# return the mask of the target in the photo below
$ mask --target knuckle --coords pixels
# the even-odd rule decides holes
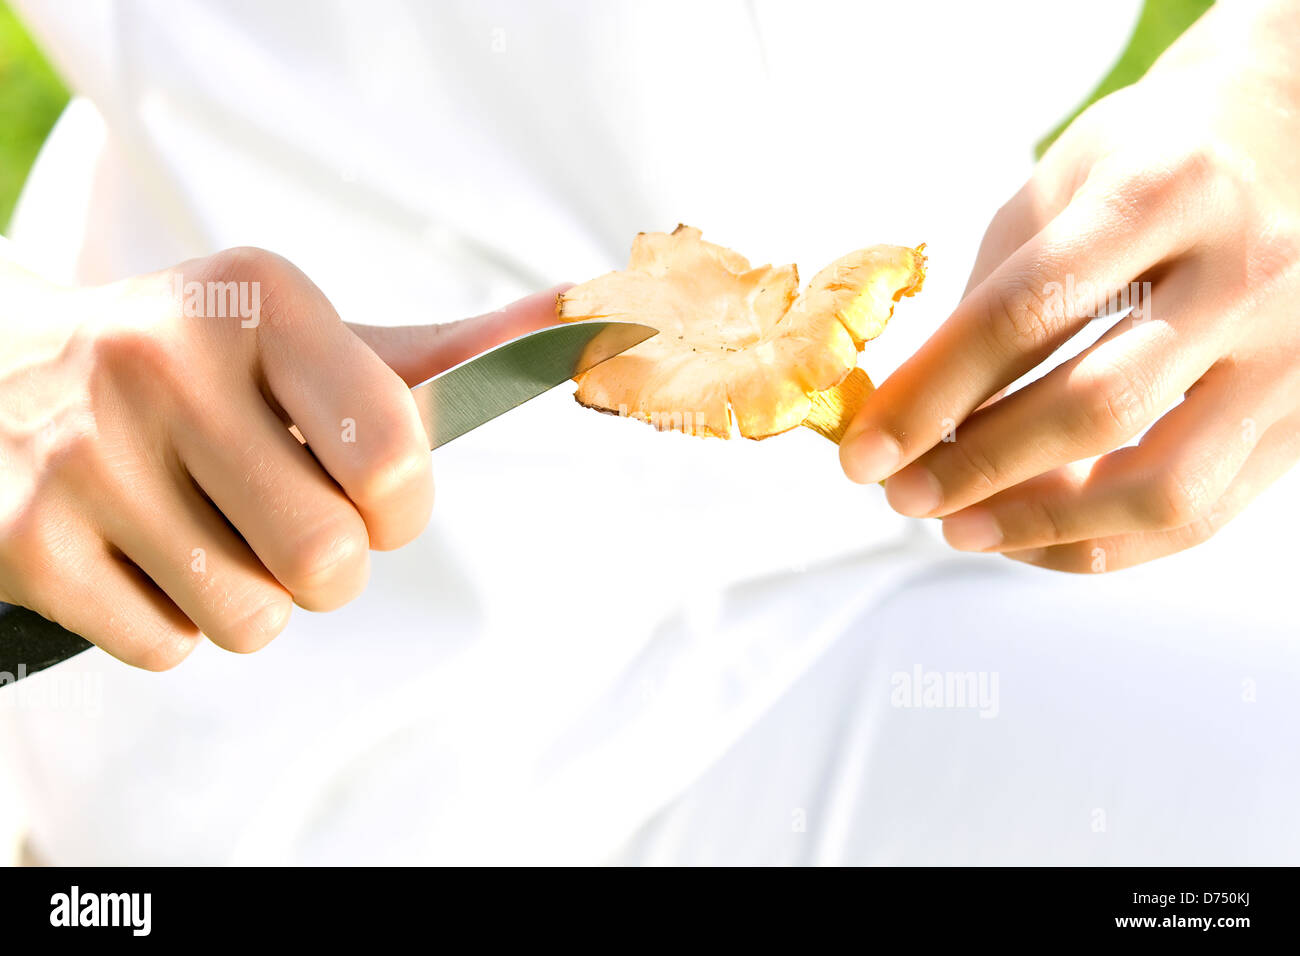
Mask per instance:
[[[1079,447],[1087,451],[1104,451],[1132,437],[1146,423],[1148,401],[1143,383],[1125,367],[1115,364],[1097,368],[1081,376],[1070,405],[1079,411],[1066,419],[1065,433]]]
[[[1213,191],[1219,183],[1225,168],[1221,157],[1215,149],[1205,143],[1199,143],[1193,147],[1183,150],[1172,164],[1171,177],[1175,184],[1174,188],[1179,194],[1195,196]]]
[[[41,604],[47,597],[42,585],[57,580],[62,566],[70,561],[68,544],[74,533],[68,522],[57,517],[39,504],[29,504],[6,515],[0,526],[0,574],[5,582],[5,589],[20,598],[29,598]]]
[[[1170,200],[1179,188],[1178,176],[1169,165],[1152,164],[1135,169],[1126,169],[1118,185],[1103,182],[1099,187],[1104,190],[1099,202],[1102,220],[1111,224],[1130,224],[1153,210],[1167,208]]]
[[[116,505],[125,503],[138,504],[138,492],[131,487],[136,474],[134,469],[120,466],[126,451],[119,452],[120,443],[112,438],[86,433],[67,436],[49,458],[49,480],[77,490],[83,495],[97,497]]]
[[[131,323],[114,323],[97,328],[91,346],[93,372],[98,379],[119,388],[123,383],[134,384],[159,382],[177,384],[180,379],[176,372],[180,363],[176,347],[151,326]]]
[[[1161,157],[1136,162],[1130,157],[1117,172],[1117,181],[1106,183],[1101,205],[1108,219],[1115,225],[1137,228],[1154,221],[1179,222],[1186,220],[1193,209],[1217,192],[1223,180],[1223,162],[1212,148],[1199,143],[1177,151],[1172,159]]]
[[[119,308],[85,325],[74,337],[80,371],[84,371],[82,400],[69,420],[78,420],[105,434],[140,439],[142,423],[158,427],[172,412],[211,417],[210,389],[215,375],[237,369],[240,363],[226,340],[215,337],[216,325],[185,317],[183,305],[168,298],[165,308],[154,298],[147,299],[141,308]]]
[[[89,363],[84,406],[65,418],[61,446],[75,459],[84,459],[83,451],[104,456],[104,445],[121,445],[124,440],[139,441],[138,423],[161,421],[161,413],[181,409],[199,411],[200,375],[189,363],[183,338],[150,324],[114,323],[96,328],[89,346]],[[134,419],[124,419],[129,412],[134,409]]]
[[[56,500],[69,492],[84,501],[97,501],[109,507],[137,514],[149,505],[141,499],[141,480],[142,454],[134,444],[141,436],[125,436],[113,429],[102,431],[91,422],[64,429],[46,452],[41,474],[33,493],[35,498]]]
[[[1297,277],[1300,273],[1300,222],[1288,221],[1274,215],[1269,223],[1253,230],[1245,239],[1247,251],[1239,281],[1244,287],[1261,291],[1274,291],[1288,286],[1295,287]]]
[[[1001,489],[1003,480],[1002,470],[993,458],[981,447],[981,443],[971,440],[950,443],[948,468],[934,470],[937,475],[947,475],[939,478],[946,493],[950,494],[959,487],[974,488],[986,492]]]
[[[249,285],[248,296],[251,304],[255,293],[257,314],[255,326],[259,335],[267,331],[292,336],[312,333],[323,299],[309,278],[289,260],[278,254],[256,247],[237,247],[221,251],[204,261],[201,279],[206,283],[243,290],[243,284]]]
[[[1037,352],[1049,346],[1057,334],[1056,316],[1045,290],[1036,285],[1028,276],[1003,286],[993,298],[987,327],[993,339],[993,345],[998,353],[1006,352],[1008,346],[1020,352]]]
[[[46,524],[40,519],[35,508],[28,506],[7,515],[0,529],[0,566],[8,566],[13,569],[38,570],[48,563],[49,545],[45,531]]]
[[[202,272],[204,278],[213,281],[261,280],[267,281],[283,277],[296,270],[287,259],[266,249],[250,246],[241,246],[226,249],[216,253],[204,260]]]
[[[1151,527],[1163,530],[1183,528],[1194,524],[1210,526],[1208,518],[1212,497],[1204,481],[1195,475],[1176,469],[1170,469],[1159,476],[1148,485],[1140,501],[1142,516]]]
[[[1073,536],[1069,534],[1069,524],[1060,504],[1054,500],[1043,498],[1032,499],[1030,510],[1030,521],[1036,544],[1040,539],[1047,544],[1060,544],[1070,542]]]

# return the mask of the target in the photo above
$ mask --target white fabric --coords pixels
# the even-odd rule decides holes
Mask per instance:
[[[1065,579],[989,559],[949,559],[929,529],[893,516],[878,491],[844,481],[831,446],[809,432],[758,443],[693,440],[581,411],[562,388],[435,453],[440,502],[428,532],[404,551],[376,556],[367,595],[334,615],[300,614],[268,651],[242,659],[205,646],[174,673],[131,672],[95,652],[0,693],[11,757],[37,849],[54,862],[760,861],[1177,860],[1201,850],[1234,860],[1294,857],[1296,835],[1280,800],[1300,775],[1284,744],[1297,712],[1278,687],[1294,686],[1297,660],[1261,507],[1231,531],[1238,541],[1113,579]],[[846,250],[874,242],[929,242],[931,277],[863,362],[879,378],[918,345],[956,302],[987,217],[1030,171],[1030,144],[1084,94],[1124,41],[1136,3],[962,5],[716,3],[96,2],[78,9],[26,0],[23,12],[79,94],[41,156],[11,234],[52,276],[100,282],[236,244],[266,245],[301,264],[348,319],[384,324],[447,319],[495,308],[528,290],[620,266],[633,233],[686,221],[759,261],[799,261],[807,272]],[[915,668],[999,673],[998,715],[890,707],[892,675]],[[1252,588],[1249,610],[1202,582]],[[1226,821],[1253,814],[1247,840]],[[1254,680],[1261,696],[1246,704],[1240,682]],[[1094,832],[1095,809],[1113,824]]]

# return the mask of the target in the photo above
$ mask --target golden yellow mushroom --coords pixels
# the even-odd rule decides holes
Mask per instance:
[[[585,406],[650,422],[660,429],[729,438],[735,429],[745,438],[762,439],[804,424],[836,441],[872,385],[856,364],[859,350],[884,329],[898,300],[920,290],[924,277],[924,247],[878,245],[850,253],[820,271],[801,294],[795,265],[752,268],[744,256],[702,239],[700,230],[680,224],[672,233],[641,233],[634,241],[628,268],[578,285],[559,297],[556,310],[562,322],[603,318],[644,323],[660,330],[658,335],[578,376],[576,399]]]

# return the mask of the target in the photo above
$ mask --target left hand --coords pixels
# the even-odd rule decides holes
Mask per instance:
[[[1169,49],[1142,81],[1093,105],[1052,146],[1026,185],[997,213],[985,236],[965,298],[937,333],[872,395],[841,443],[842,466],[854,481],[887,481],[888,502],[903,515],[941,517],[948,543],[961,550],[997,552],[1044,567],[1070,571],[1115,570],[1181,550],[1208,538],[1300,457],[1300,119],[1300,2],[1216,6]],[[1096,343],[1010,396],[999,392],[1047,359],[1094,316],[1105,315],[1107,294],[1135,283],[1139,310],[1115,323]],[[1150,425],[1138,445],[1123,446]]]

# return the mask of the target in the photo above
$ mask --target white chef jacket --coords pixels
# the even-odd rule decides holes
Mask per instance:
[[[1292,629],[1276,598],[1276,570],[1251,542],[1245,566],[1219,546],[1116,579],[1066,579],[987,557],[950,558],[927,527],[892,514],[879,491],[844,480],[832,445],[804,430],[760,443],[691,439],[581,410],[565,386],[434,453],[439,504],[427,532],[401,552],[375,555],[367,594],[332,615],[300,613],[266,652],[239,658],[207,645],[169,674],[134,672],[95,651],[0,693],[9,768],[37,853],[58,863],[754,861],[1177,861],[1181,852],[1256,861],[1300,846],[1277,798],[1300,774],[1271,725],[1295,713],[1270,692],[1243,703],[1250,680],[1275,690],[1297,675]],[[244,243],[288,256],[322,287],[345,319],[382,325],[446,320],[493,309],[528,291],[620,267],[634,233],[688,223],[759,262],[798,261],[807,275],[844,251],[877,242],[928,243],[931,277],[862,361],[880,379],[932,332],[957,300],[987,218],[1030,172],[1032,142],[1085,94],[1123,43],[1136,3],[963,5],[739,2],[521,2],[102,0],[77,6],[26,0],[18,6],[77,94],[38,162],[10,233],[24,256],[57,279],[98,283]],[[900,674],[997,674],[997,707],[900,706]],[[1229,579],[1232,569],[1254,596],[1249,607],[1186,581]],[[1197,760],[1242,761],[1236,784]],[[1182,814],[1199,836],[1160,830]],[[1137,754],[1144,727],[1164,756]]]

